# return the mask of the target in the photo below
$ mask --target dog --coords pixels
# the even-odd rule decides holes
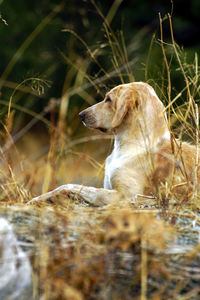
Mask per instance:
[[[91,205],[96,206],[104,205],[122,199],[127,199],[132,202],[137,201],[138,196],[150,196],[155,197],[159,192],[159,187],[169,185],[170,189],[179,193],[183,193],[183,187],[187,187],[190,194],[193,192],[195,183],[199,178],[199,161],[196,156],[195,146],[185,142],[180,142],[172,137],[168,125],[166,110],[163,104],[158,97],[155,91],[149,84],[142,82],[133,82],[126,84],[122,84],[114,88],[107,93],[104,100],[84,110],[79,114],[82,121],[86,127],[99,130],[103,132],[108,132],[114,134],[114,147],[112,153],[106,160],[104,182],[104,188],[96,188],[73,184],[69,184],[63,185],[52,191],[32,199],[29,203],[36,201],[41,201],[61,195],[71,197],[75,195]]]

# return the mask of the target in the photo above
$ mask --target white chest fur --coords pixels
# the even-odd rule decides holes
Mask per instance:
[[[107,189],[112,189],[112,179],[116,172],[118,170],[121,168],[127,159],[128,158],[127,155],[120,155],[120,152],[118,151],[114,148],[113,152],[111,154],[106,160],[105,171],[104,184],[104,188]]]
[[[131,159],[135,156],[144,152],[144,148],[131,145],[131,150],[129,149],[130,145],[126,147],[126,151],[122,151],[122,150],[119,145],[115,142],[114,148],[112,153],[111,154],[106,160],[105,170],[104,183],[104,188],[107,189],[113,189],[112,182],[113,177],[115,176],[116,172],[120,172],[120,168],[121,170],[129,161]]]

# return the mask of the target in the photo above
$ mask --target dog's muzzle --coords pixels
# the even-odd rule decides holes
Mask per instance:
[[[94,116],[89,115],[88,112],[84,111],[83,111],[79,113],[80,118],[83,123],[86,127],[95,129],[99,130],[103,132],[107,132],[107,129],[101,127],[97,127],[96,121]]]
[[[82,122],[84,122],[85,121],[86,113],[83,111],[79,113],[79,116]]]
[[[85,111],[80,112],[79,115],[81,119],[81,120],[86,127],[91,128],[96,128],[96,120],[93,114],[92,116],[88,111],[83,110]]]

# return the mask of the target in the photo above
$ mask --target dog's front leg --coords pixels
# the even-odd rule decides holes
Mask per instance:
[[[30,200],[27,204],[31,204],[35,202],[48,200],[53,199],[59,196],[60,197],[66,197],[71,198],[69,199],[75,198],[79,200],[91,204],[89,205],[97,206],[106,205],[112,202],[113,201],[120,199],[120,194],[115,190],[110,190],[101,188],[97,188],[80,185],[74,184],[66,184],[68,185],[63,185],[47,193],[41,195]]]

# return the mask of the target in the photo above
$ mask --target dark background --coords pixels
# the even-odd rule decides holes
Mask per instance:
[[[1,104],[1,115],[3,119],[7,112],[8,108],[5,104],[13,96],[12,101],[37,113],[43,113],[52,98],[59,99],[66,90],[78,86],[77,79],[77,70],[70,65],[75,63],[93,80],[100,78],[105,75],[97,64],[93,62],[85,43],[94,54],[98,49],[102,49],[97,58],[100,65],[109,73],[113,71],[113,55],[108,43],[102,18],[92,1],[82,1],[74,0],[61,2],[42,0],[29,1],[21,0],[16,1],[8,0],[2,0],[0,6],[1,17],[0,24],[0,37],[1,41],[0,56],[1,92],[0,97],[5,102]],[[194,63],[195,53],[199,54],[200,34],[199,18],[200,6],[200,0],[178,0],[172,1],[127,0],[121,2],[110,24],[117,38],[123,33],[128,55],[128,61],[135,61],[130,67],[133,77],[136,81],[143,80],[152,80],[156,83],[154,87],[158,86],[163,82],[167,86],[166,73],[163,69],[163,57],[159,41],[160,37],[159,11],[163,19],[168,13],[172,14],[174,34],[175,39],[180,48],[180,54],[183,61],[189,65]],[[91,85],[85,89],[94,101],[101,99],[106,90],[121,82],[120,78],[116,74],[101,82],[96,89]],[[172,91],[174,95],[185,86],[183,77],[177,69],[177,63],[174,58],[174,54],[170,53],[170,46],[165,47],[171,61]],[[60,2],[62,6],[59,12],[55,14],[22,52],[17,51],[40,23],[44,21],[45,17],[52,12]],[[68,118],[74,115],[73,107],[78,107],[77,111],[89,105],[84,98],[74,92],[70,100]],[[32,118],[27,114],[18,110],[15,115],[15,132]],[[121,1],[95,1],[97,6],[106,17],[113,5]],[[164,40],[167,44],[171,42],[169,23],[167,17],[163,24]],[[16,60],[6,77],[4,72],[15,55]],[[35,95],[23,91],[14,90],[20,85],[31,90]],[[88,79],[83,76],[80,81],[80,87],[88,83]],[[80,37],[78,38],[71,33],[61,31],[64,29],[71,29]],[[124,74],[124,81],[128,82],[130,78]],[[40,78],[42,82],[38,82],[29,78]],[[59,109],[59,105],[54,110],[56,116]],[[51,115],[47,112],[45,116],[49,119]]]

